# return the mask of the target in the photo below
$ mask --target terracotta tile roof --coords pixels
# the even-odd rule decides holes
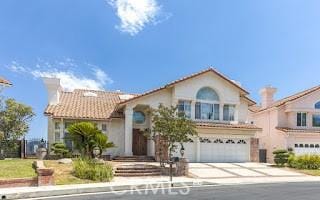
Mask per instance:
[[[260,130],[262,129],[254,125],[250,124],[241,123],[237,124],[218,123],[213,122],[197,121],[196,124],[197,127],[207,127],[218,128],[222,128],[239,129],[249,129],[256,130]]]
[[[285,127],[276,127],[276,129],[284,132],[291,132],[306,133],[320,133],[320,128],[318,129],[297,129]]]
[[[277,101],[276,101],[272,104],[266,108],[256,107],[250,107],[250,110],[254,112],[259,112],[272,108],[281,106],[287,103],[298,99],[316,91],[320,89],[320,85],[315,87],[314,87],[303,91],[288,97],[281,99]]]
[[[0,77],[0,84],[7,85],[12,85],[10,82]]]
[[[243,97],[244,97],[250,93],[244,89],[233,81],[228,78],[222,74],[218,72],[218,71],[211,67],[209,67],[209,68],[196,73],[190,75],[179,79],[171,82],[163,86],[146,92],[135,97],[122,102],[120,103],[123,104],[124,104],[135,99],[151,94],[156,92],[170,87],[176,84],[198,76],[204,74],[208,72],[212,72],[214,73],[234,86],[239,89],[244,93]],[[247,97],[245,97],[249,100],[255,103],[255,102]]]
[[[119,95],[122,95],[124,93],[101,91],[97,91],[76,89],[72,92],[62,92],[60,96],[60,103],[56,105],[48,105],[45,111],[45,115],[49,115],[55,118],[85,119],[103,120],[111,118],[116,118],[123,117],[122,113],[114,112],[115,107],[121,101]],[[84,96],[85,93],[88,94],[88,92],[92,94],[93,93],[98,96]]]

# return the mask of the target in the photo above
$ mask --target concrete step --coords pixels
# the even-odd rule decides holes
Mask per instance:
[[[155,162],[155,160],[113,160],[113,162]]]
[[[119,173],[152,173],[154,172],[157,173],[162,171],[159,169],[153,169],[137,170],[120,170],[118,169],[114,172]]]
[[[160,176],[161,174],[160,172],[144,173],[119,173],[115,172],[115,176],[129,177],[136,176]]]
[[[118,166],[115,169],[115,176],[157,176],[161,175],[161,168],[157,166],[152,165],[140,164],[126,164]]]

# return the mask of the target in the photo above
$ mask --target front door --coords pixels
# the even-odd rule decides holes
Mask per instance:
[[[143,135],[143,133],[138,129],[133,129],[133,142],[132,149],[133,155],[147,155],[147,137]]]

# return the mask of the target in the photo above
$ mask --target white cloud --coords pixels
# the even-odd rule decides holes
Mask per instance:
[[[66,67],[70,67],[81,68],[73,60],[71,63],[69,59],[64,61],[56,61],[55,64],[56,68],[53,68],[51,63],[47,62],[41,63],[36,63],[35,68],[25,67],[14,61],[6,67],[13,72],[32,75],[35,78],[49,77],[50,78],[60,78],[62,87],[66,91],[72,91],[75,89],[103,90],[107,84],[112,84],[113,80],[100,68],[94,65],[90,64],[84,64],[93,71],[91,71],[92,77],[88,77],[88,72],[85,77],[79,73],[69,70],[63,69]]]
[[[119,17],[121,21],[120,25],[116,26],[120,31],[129,33],[131,35],[135,35],[143,29],[146,25],[151,23],[156,24],[156,19],[160,12],[161,8],[158,4],[156,0],[106,0],[110,5],[116,9],[116,13],[118,17]]]

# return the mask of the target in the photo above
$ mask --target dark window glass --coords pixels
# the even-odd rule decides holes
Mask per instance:
[[[297,126],[301,127],[302,126],[306,126],[306,118],[307,114],[305,113],[297,113]]]
[[[320,115],[313,115],[313,127],[320,127]]]
[[[145,121],[145,116],[143,112],[139,111],[135,111],[133,114],[133,121],[137,124],[143,124]]]
[[[315,104],[315,109],[320,109],[320,101]]]

